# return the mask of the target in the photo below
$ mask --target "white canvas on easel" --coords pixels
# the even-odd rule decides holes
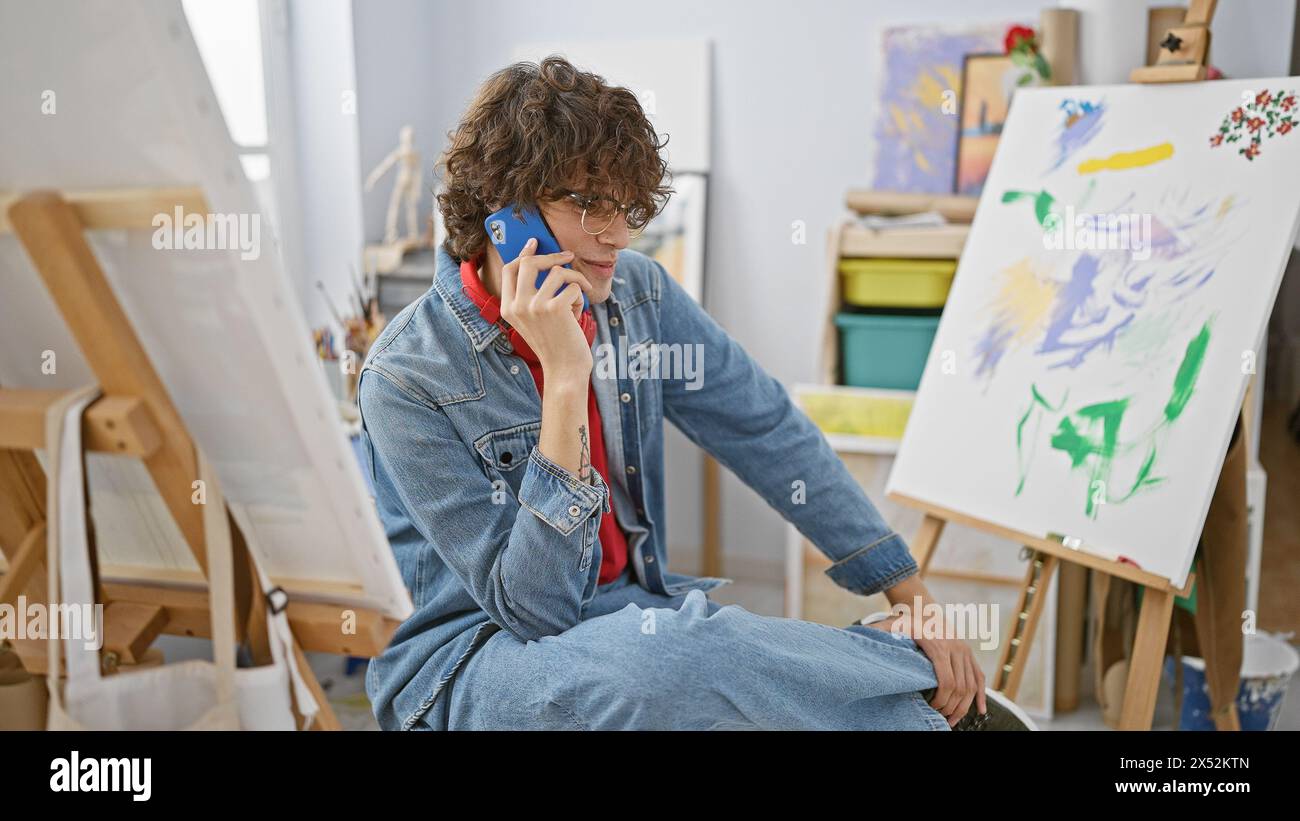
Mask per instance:
[[[1179,586],[1185,584],[1204,519],[1300,216],[1300,139],[1291,126],[1300,77],[1175,85],[1024,89],[1016,94],[934,343],[889,484],[889,492],[1041,539],[1055,532],[1078,540],[1078,549],[1114,560],[1121,557]],[[1135,215],[1148,243],[1130,233],[1127,248],[1099,248],[1097,231],[1089,240],[1085,229],[1091,215],[1107,216],[1108,242],[1118,242],[1119,215]]]
[[[413,612],[410,600],[312,350],[306,323],[287,274],[279,265],[268,223],[260,221],[260,253],[243,248],[173,250],[157,247],[155,230],[88,231],[96,257],[193,438],[217,469],[231,510],[260,566],[296,599],[370,608],[399,621]],[[0,87],[0,192],[196,187],[213,214],[251,216],[260,213],[178,3],[130,2],[88,5],[65,1],[26,5],[0,31],[0,52],[23,70]],[[141,462],[125,457],[90,453],[88,467],[100,565],[104,578],[202,584],[197,564]],[[68,389],[95,381],[77,345],[15,236],[0,231],[0,385],[13,388]],[[57,357],[51,373],[47,351]]]

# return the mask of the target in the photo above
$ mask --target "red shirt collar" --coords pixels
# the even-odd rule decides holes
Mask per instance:
[[[530,362],[536,362],[537,358],[524,339],[512,328],[500,318],[500,299],[489,293],[479,277],[478,268],[482,255],[473,259],[462,261],[460,267],[463,294],[475,304],[484,320],[492,324],[500,326],[506,333],[516,353]],[[589,344],[594,341],[596,325],[591,309],[589,308],[580,315],[579,323]]]

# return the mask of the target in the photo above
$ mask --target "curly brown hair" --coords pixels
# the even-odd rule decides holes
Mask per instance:
[[[556,197],[561,189],[580,186],[583,193],[605,195],[628,205],[627,222],[635,230],[660,213],[672,192],[667,164],[660,154],[668,139],[661,141],[634,94],[626,88],[611,86],[595,73],[580,71],[562,56],[550,55],[540,63],[519,62],[497,72],[483,83],[456,128],[448,134],[448,147],[437,163],[444,183],[437,199],[447,233],[446,249],[459,260],[473,259],[487,247],[483,223],[487,216],[510,202],[525,208]]]

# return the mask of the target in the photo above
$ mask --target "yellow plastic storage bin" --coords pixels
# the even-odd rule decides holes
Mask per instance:
[[[839,386],[829,387],[796,386],[795,397],[797,403],[817,426],[827,434],[840,434],[897,440],[901,440],[914,401],[915,393],[908,391],[862,389]]]
[[[941,308],[945,303],[957,266],[956,260],[897,259],[887,258],[859,259],[849,258],[840,260],[838,269],[843,279],[844,302],[851,305],[866,307],[914,308]]]

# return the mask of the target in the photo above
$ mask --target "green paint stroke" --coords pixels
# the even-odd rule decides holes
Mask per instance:
[[[1172,422],[1180,416],[1191,396],[1204,361],[1210,338],[1210,323],[1206,322],[1198,334],[1188,343],[1185,355],[1176,374],[1171,398],[1165,408],[1164,414],[1167,421]]]
[[[1036,385],[1031,384],[1031,393],[1032,399],[1029,407],[1018,421],[1016,432],[1016,441],[1019,465],[1019,480],[1015,493],[1018,497],[1022,491],[1028,474],[1028,466],[1032,461],[1041,420],[1046,411],[1060,412],[1068,396],[1068,390],[1059,402],[1054,405],[1040,393]],[[1025,429],[1032,417],[1034,423],[1033,442],[1029,443],[1026,454]]]
[[[1078,468],[1087,462],[1091,463],[1090,475],[1086,493],[1085,512],[1092,517],[1096,514],[1097,496],[1094,490],[1098,481],[1106,485],[1117,450],[1119,431],[1128,403],[1128,399],[1119,399],[1083,407],[1070,416],[1063,417],[1050,441],[1052,447],[1069,455],[1072,468]]]
[[[1072,468],[1086,467],[1089,477],[1086,492],[1085,513],[1095,519],[1101,504],[1125,502],[1140,490],[1162,483],[1165,479],[1153,475],[1157,459],[1159,435],[1181,416],[1193,394],[1209,345],[1211,321],[1207,321],[1189,343],[1176,374],[1170,397],[1158,422],[1130,442],[1121,441],[1120,432],[1130,399],[1122,398],[1088,405],[1061,417],[1049,440],[1051,447],[1069,457]],[[1033,454],[1035,436],[1025,437],[1025,428],[1032,417],[1038,423],[1046,412],[1059,413],[1066,399],[1054,405],[1044,398],[1037,386],[1031,384],[1031,399],[1029,407],[1016,426],[1016,442],[1020,466],[1020,477],[1015,495],[1021,495]],[[1122,495],[1111,495],[1110,479],[1115,459],[1140,451],[1145,453],[1131,485]]]
[[[1048,221],[1052,214],[1052,210],[1055,203],[1055,198],[1045,190],[1037,192],[1010,190],[1003,193],[1001,202],[1005,204],[1012,203],[1022,200],[1032,200],[1036,220],[1041,227],[1050,230]]]

